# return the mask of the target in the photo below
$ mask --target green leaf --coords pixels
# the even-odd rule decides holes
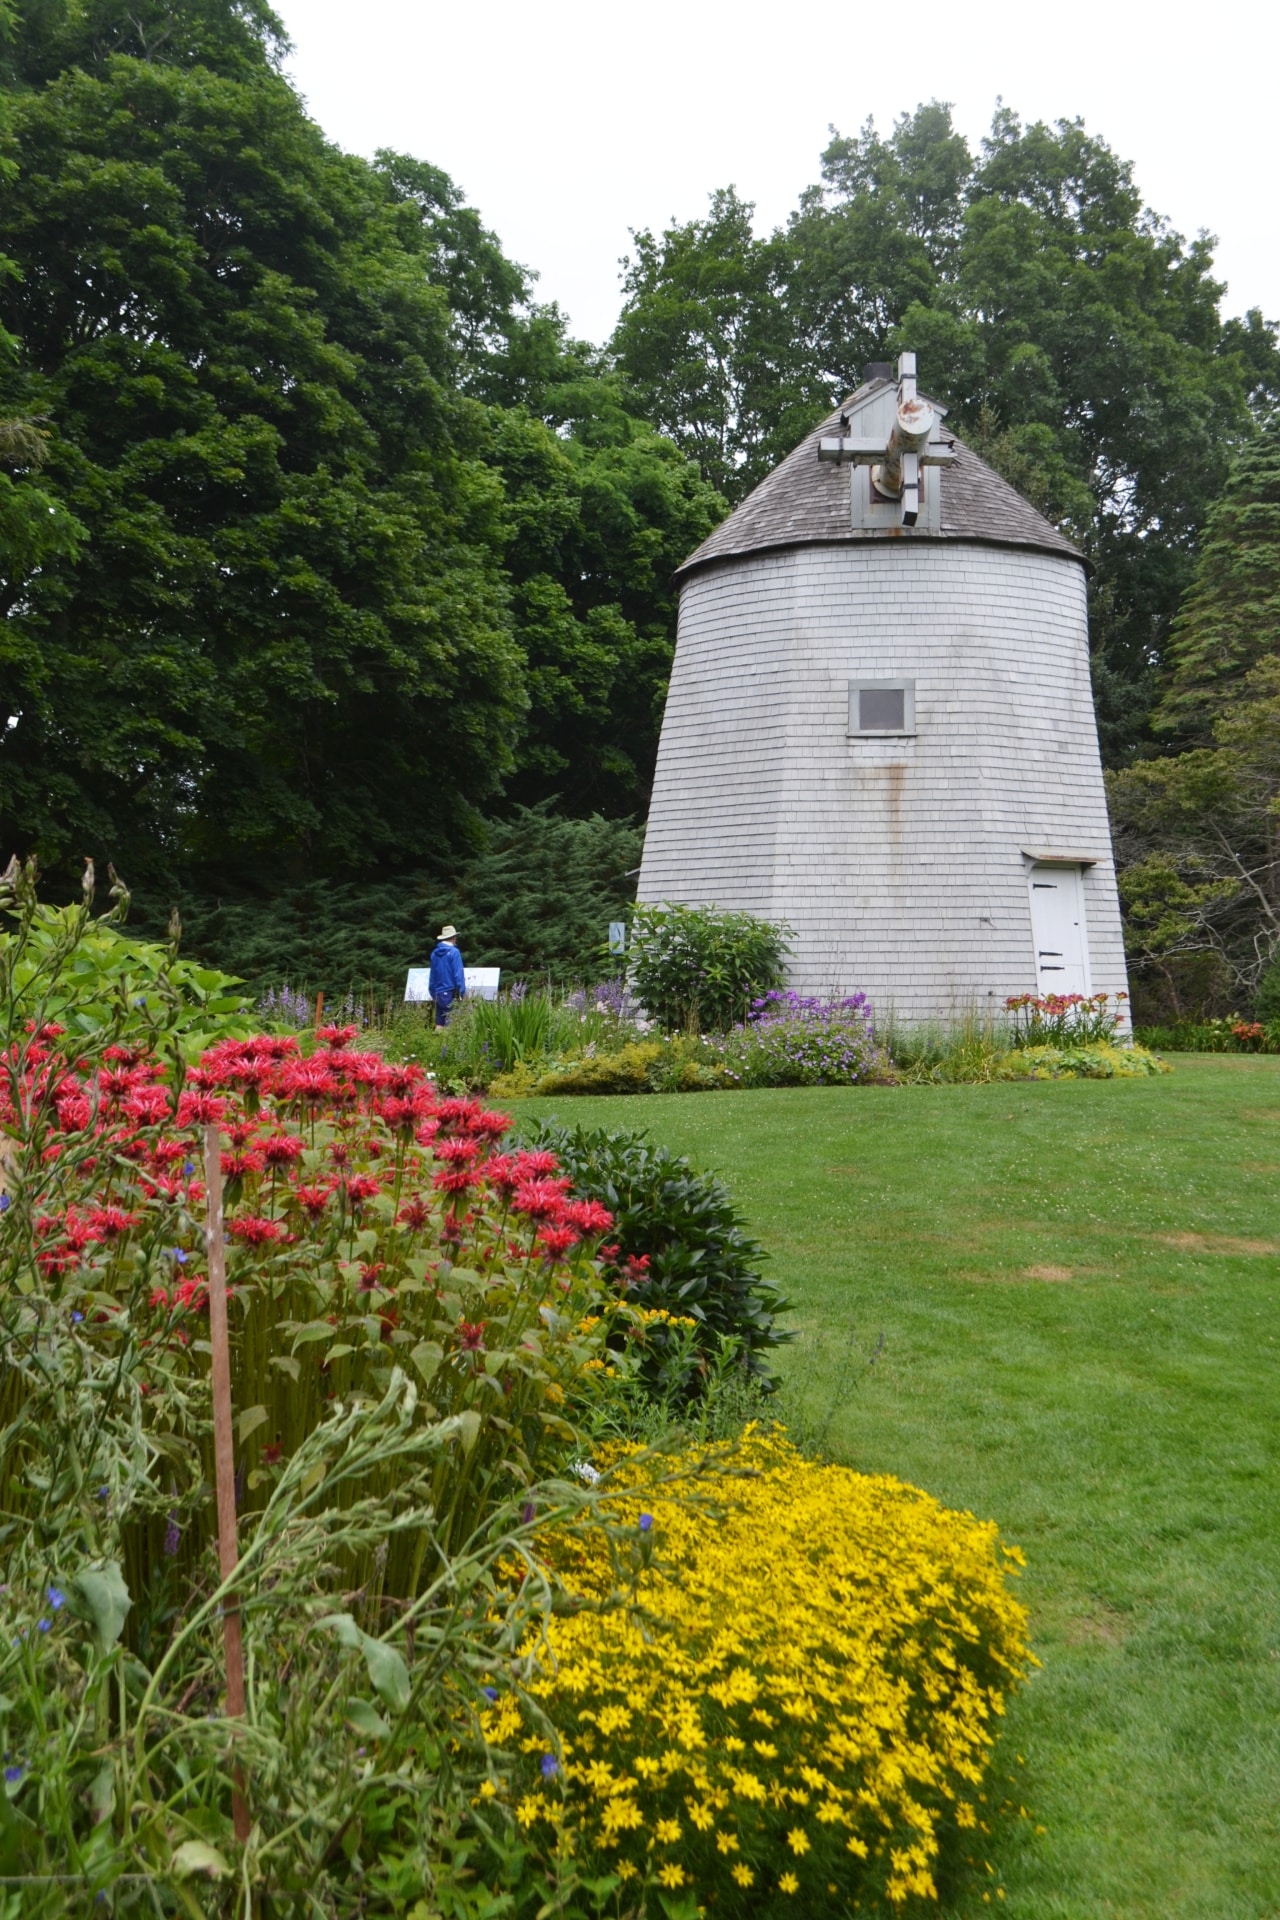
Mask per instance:
[[[284,1371],[296,1382],[300,1379],[300,1362],[293,1356],[277,1356],[271,1356],[270,1364]]]
[[[256,1405],[241,1412],[238,1422],[238,1439],[242,1446],[248,1437],[268,1420],[268,1411],[264,1405]]]
[[[92,1621],[102,1649],[106,1653],[117,1643],[132,1603],[119,1563],[111,1561],[96,1569],[85,1569],[73,1577],[70,1583],[70,1591],[78,1614]]]
[[[407,1706],[411,1691],[409,1672],[404,1660],[396,1649],[362,1631],[348,1612],[327,1616],[318,1623],[320,1627],[335,1632],[343,1645],[363,1652],[371,1683],[378,1694],[398,1711]]]
[[[211,1845],[201,1840],[188,1840],[180,1845],[173,1854],[170,1865],[173,1873],[180,1878],[202,1873],[213,1879],[228,1877],[233,1870],[221,1853]]]
[[[369,1701],[351,1697],[346,1703],[344,1717],[348,1725],[356,1732],[365,1737],[378,1739],[385,1738],[390,1732],[389,1726]]]
[[[480,1413],[474,1409],[467,1409],[457,1415],[458,1428],[464,1454],[469,1455],[472,1451],[478,1438],[482,1424]]]

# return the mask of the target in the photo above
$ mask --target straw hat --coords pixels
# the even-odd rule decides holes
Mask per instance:
[[[440,941],[452,940],[458,938],[456,928],[451,924],[446,924],[437,937]]]

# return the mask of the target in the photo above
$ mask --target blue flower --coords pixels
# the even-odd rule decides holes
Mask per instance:
[[[549,1780],[555,1777],[558,1772],[558,1762],[552,1754],[547,1753],[542,1756],[540,1763],[540,1771],[543,1778]]]
[[[190,1257],[187,1251],[181,1248],[176,1247],[169,1250],[173,1260],[179,1264],[185,1264]]]
[[[46,1633],[50,1630],[52,1623],[51,1619],[46,1617],[41,1619],[37,1622],[37,1630],[42,1633]]]
[[[195,1170],[195,1166],[194,1162],[188,1160],[184,1162],[183,1169],[184,1175],[189,1176],[193,1174]]]
[[[71,1315],[71,1320],[73,1324],[77,1324],[83,1321],[83,1312],[78,1310],[74,1310]]]
[[[482,1694],[491,1702],[496,1702],[497,1696],[497,1689],[491,1686],[485,1686],[481,1688]]]
[[[49,1603],[55,1611],[60,1610],[65,1603],[65,1594],[55,1586],[49,1586],[48,1591]]]
[[[6,1193],[0,1195],[0,1213],[7,1211],[11,1204],[11,1197]]]
[[[12,1786],[17,1785],[23,1778],[26,1770],[23,1764],[15,1764],[4,1767],[4,1778],[7,1785]]]
[[[648,1513],[643,1513],[639,1518],[639,1528],[642,1533],[647,1533],[652,1529],[653,1523],[653,1516]]]

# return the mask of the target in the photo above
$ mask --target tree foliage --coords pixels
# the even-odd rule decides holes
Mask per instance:
[[[87,847],[110,853],[148,891],[395,873],[465,842],[479,810],[557,794],[567,811],[622,815],[644,805],[672,648],[671,570],[724,509],[676,451],[627,410],[601,357],[569,340],[559,314],[532,304],[530,283],[441,170],[388,151],[372,166],[326,143],[279,70],[282,31],[267,9],[211,0],[166,5],[28,3],[16,7],[0,127],[0,419],[0,670],[8,727],[0,744],[0,832],[56,868]]]

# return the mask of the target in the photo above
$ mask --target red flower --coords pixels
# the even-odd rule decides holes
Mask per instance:
[[[460,1319],[457,1326],[460,1350],[481,1353],[485,1348],[485,1339],[486,1323],[470,1323]]]
[[[523,1179],[531,1179],[554,1175],[559,1172],[559,1162],[557,1156],[549,1150],[526,1150],[518,1154],[516,1163]]]
[[[482,1109],[479,1102],[473,1098],[456,1097],[447,1099],[440,1103],[437,1110],[442,1128],[453,1133],[469,1134],[473,1132],[482,1116]]]
[[[85,1223],[88,1238],[111,1240],[139,1224],[140,1215],[127,1213],[115,1206],[92,1209]]]
[[[359,1292],[371,1292],[382,1287],[382,1283],[379,1276],[386,1271],[386,1262],[369,1262],[361,1264],[360,1273]]]
[[[316,1220],[322,1215],[335,1189],[331,1186],[298,1186],[293,1193],[293,1197],[303,1210]]]
[[[285,1134],[278,1134],[270,1137],[261,1143],[260,1148],[265,1163],[274,1168],[286,1166],[297,1160],[304,1153],[305,1143],[301,1138]]]
[[[370,1175],[355,1175],[347,1182],[347,1193],[353,1205],[357,1205],[381,1192],[381,1182],[377,1177]]]
[[[213,1124],[222,1120],[226,1112],[227,1100],[202,1092],[184,1092],[179,1099],[177,1122],[180,1127]]]
[[[449,1138],[436,1143],[434,1151],[436,1159],[455,1166],[464,1166],[472,1164],[478,1159],[480,1152],[479,1142],[472,1138]]]
[[[149,1302],[152,1307],[158,1307],[167,1309],[169,1302],[169,1297],[165,1287],[157,1286],[151,1290]]]
[[[93,1113],[92,1100],[81,1091],[60,1096],[56,1103],[59,1126],[66,1132],[77,1132],[89,1127]]]
[[[261,1171],[263,1166],[262,1156],[258,1152],[225,1153],[221,1153],[221,1167],[223,1175],[229,1180],[243,1177],[248,1174]]]
[[[646,1255],[629,1257],[625,1260],[622,1273],[619,1277],[623,1285],[638,1285],[647,1282],[649,1275],[650,1256]]]
[[[491,1156],[485,1165],[485,1175],[490,1185],[500,1192],[508,1196],[522,1183],[524,1177],[513,1156]]]
[[[138,1126],[161,1124],[170,1118],[169,1096],[164,1088],[156,1085],[149,1085],[134,1088],[123,1104],[123,1112]]]
[[[198,1312],[207,1311],[208,1303],[207,1283],[202,1276],[192,1276],[181,1281],[176,1288],[173,1297],[173,1305],[175,1310]]]
[[[603,1232],[613,1224],[614,1217],[598,1200],[571,1200],[564,1209],[564,1218],[585,1234]]]
[[[427,1224],[431,1216],[428,1203],[420,1197],[415,1196],[403,1204],[397,1217],[397,1223],[418,1231]]]
[[[574,1245],[579,1243],[580,1235],[571,1227],[544,1227],[537,1233],[537,1241],[550,1257],[564,1256]]]
[[[471,1128],[473,1135],[478,1138],[495,1141],[503,1137],[510,1129],[512,1122],[511,1115],[489,1110],[481,1113]]]
[[[345,1047],[358,1033],[358,1028],[354,1025],[340,1028],[332,1026],[316,1029],[316,1038],[326,1046],[334,1050]]]
[[[461,1194],[481,1186],[482,1180],[480,1173],[465,1167],[455,1168],[443,1167],[433,1177],[433,1186],[437,1189],[454,1195]]]
[[[561,1220],[566,1203],[562,1182],[527,1180],[517,1188],[512,1200],[513,1210],[535,1220]]]
[[[228,1222],[227,1235],[248,1245],[256,1247],[284,1238],[285,1230],[280,1224],[266,1217],[247,1215]]]

